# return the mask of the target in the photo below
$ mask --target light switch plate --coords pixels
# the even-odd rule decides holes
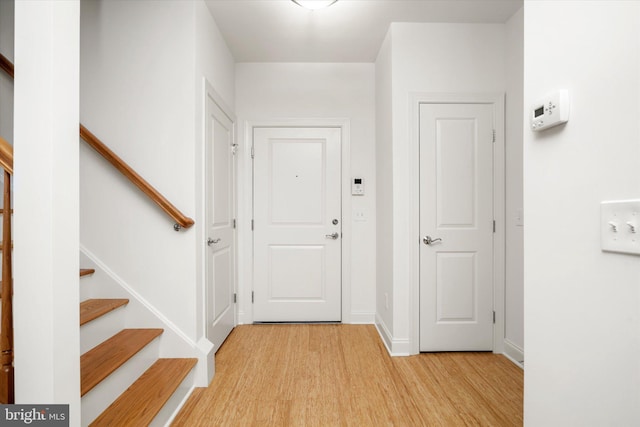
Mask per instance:
[[[601,247],[603,251],[607,251],[640,255],[640,198],[635,200],[607,201],[601,203]]]
[[[523,213],[523,209],[517,209],[516,214],[516,226],[520,226],[520,227],[524,226],[524,220]]]

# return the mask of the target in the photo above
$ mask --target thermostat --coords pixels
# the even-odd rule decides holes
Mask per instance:
[[[352,191],[352,195],[364,195],[364,182],[363,178],[359,177],[354,177],[352,180],[352,187],[351,185]]]
[[[567,90],[560,90],[550,94],[536,102],[531,109],[530,118],[531,127],[532,131],[539,131],[567,122],[569,118],[569,96]]]

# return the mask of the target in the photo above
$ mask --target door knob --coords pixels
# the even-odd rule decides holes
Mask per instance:
[[[221,240],[220,238],[214,239],[208,238],[207,243],[208,246],[211,246],[212,244],[216,244],[220,242]]]
[[[325,235],[325,236],[327,239],[331,239],[335,240],[338,239],[339,235],[339,233],[337,232],[333,232],[335,233]]]
[[[432,239],[430,235],[429,237],[428,235],[423,238],[423,243],[427,245],[430,245],[443,239],[439,238]]]

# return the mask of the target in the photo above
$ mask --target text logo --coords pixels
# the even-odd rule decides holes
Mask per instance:
[[[51,426],[56,427],[69,426],[69,405],[27,405],[21,404],[19,405],[0,405],[0,425],[5,426]]]

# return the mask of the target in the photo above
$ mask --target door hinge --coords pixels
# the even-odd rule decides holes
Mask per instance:
[[[251,229],[253,232],[254,228],[254,221],[252,218],[251,223]]]
[[[493,311],[493,324],[497,323],[496,322],[496,313],[497,312]]]
[[[233,295],[233,303],[237,303],[237,295],[235,292]]]
[[[251,302],[254,303],[254,291],[252,291],[251,296]]]
[[[496,141],[496,131],[494,128],[492,131],[492,142],[495,143]]]
[[[233,220],[233,228],[236,229],[237,223],[235,217]]]
[[[253,159],[255,154],[254,152],[254,148],[252,145],[251,150],[251,158]]]
[[[496,222],[497,221],[493,220],[493,233],[497,232],[496,231]]]

